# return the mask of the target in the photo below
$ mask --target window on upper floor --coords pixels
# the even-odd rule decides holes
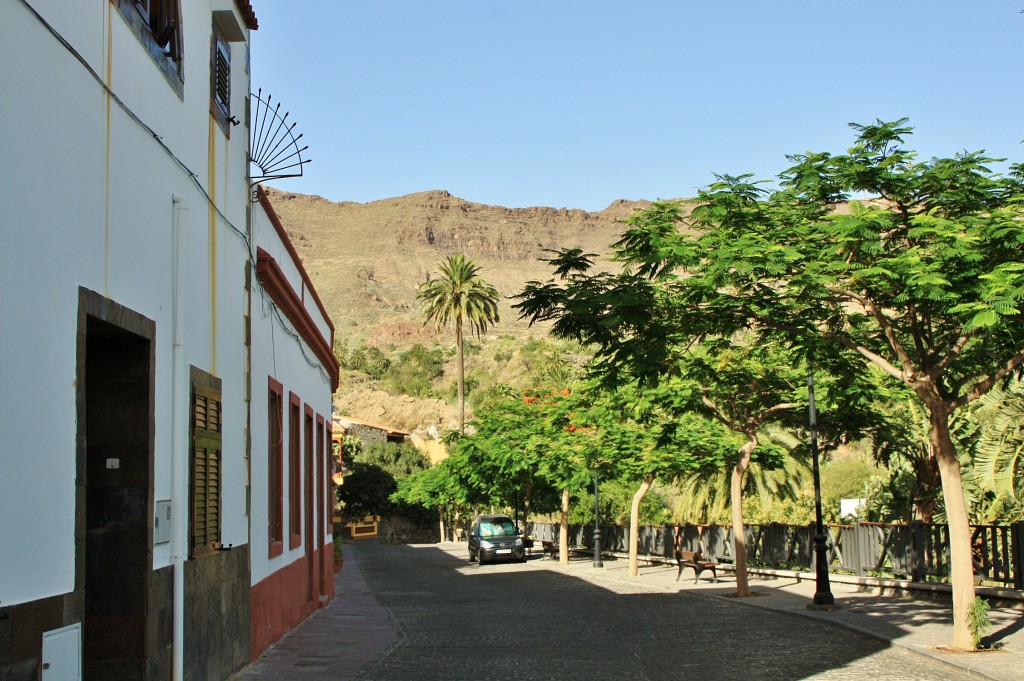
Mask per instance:
[[[231,45],[215,20],[213,27],[211,42],[211,113],[215,118],[225,134],[230,137],[230,124],[234,122],[231,112]]]
[[[180,0],[111,0],[147,50],[179,96],[183,96],[183,44]]]

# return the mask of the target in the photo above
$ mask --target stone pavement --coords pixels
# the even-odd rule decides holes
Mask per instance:
[[[930,659],[947,668],[951,678],[988,679],[995,681],[1019,681],[1024,678],[1024,611],[1010,608],[992,608],[989,615],[993,625],[982,640],[994,650],[972,653],[955,652],[945,649],[952,642],[952,607],[948,600],[880,595],[877,589],[832,581],[830,589],[839,608],[831,613],[808,610],[817,589],[813,574],[801,573],[788,577],[750,575],[749,584],[756,596],[740,599],[735,597],[735,579],[731,572],[719,572],[718,583],[712,583],[709,572],[702,572],[699,584],[694,584],[693,570],[687,567],[677,582],[675,566],[663,565],[640,566],[638,578],[628,578],[625,558],[604,562],[604,569],[592,568],[592,557],[576,558],[567,566],[552,567],[591,580],[640,580],[666,589],[675,584],[677,589],[729,600],[753,607],[781,611],[853,630]]]
[[[807,609],[816,587],[812,579],[751,577],[751,586],[757,596],[742,599],[734,598],[735,582],[731,573],[720,574],[719,583],[712,583],[705,572],[696,586],[689,568],[678,582],[674,565],[641,566],[638,578],[627,578],[625,559],[605,559],[603,568],[594,569],[590,557],[576,557],[566,566],[534,556],[527,566],[488,566],[474,569],[542,569],[600,586],[661,594],[681,593],[715,602],[742,604],[760,612],[781,611],[788,617],[795,616],[858,632],[906,651],[940,670],[939,677],[1010,681],[1024,678],[1024,611],[994,608],[991,613],[994,626],[986,638],[1000,649],[979,653],[942,652],[940,648],[952,640],[949,603],[884,596],[846,584],[833,583],[832,591],[840,608],[834,612],[814,612]],[[375,678],[374,671],[387,672],[386,660],[394,660],[397,649],[407,637],[396,618],[391,616],[369,589],[360,566],[360,556],[365,550],[357,543],[347,543],[345,569],[336,578],[337,598],[268,650],[263,656],[234,678],[238,681],[269,679],[347,681],[358,677]],[[455,560],[465,561],[465,544],[448,543],[434,546]],[[679,632],[678,649],[686,649],[686,633]],[[791,646],[805,650],[811,643],[793,641]],[[827,678],[846,678],[841,668]],[[425,667],[417,678],[432,678]],[[416,590],[397,595],[418,597]]]
[[[256,681],[266,679],[304,681],[347,681],[354,678],[360,669],[385,653],[399,638],[388,614],[370,592],[358,563],[358,552],[350,543],[345,546],[345,568],[335,576],[336,597],[327,607],[318,611],[271,647],[257,660],[232,678],[237,681]]]

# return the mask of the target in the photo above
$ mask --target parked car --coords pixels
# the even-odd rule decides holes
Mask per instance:
[[[525,542],[511,517],[504,515],[482,515],[475,518],[468,535],[469,561],[478,561],[481,565],[496,560],[515,560],[521,562],[526,560]]]

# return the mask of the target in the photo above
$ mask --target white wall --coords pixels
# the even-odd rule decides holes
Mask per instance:
[[[244,264],[249,254],[244,240],[210,210],[207,199],[179,163],[191,170],[230,222],[245,234],[248,188],[245,181],[247,133],[245,125],[234,128],[229,142],[209,115],[209,67],[211,7],[222,9],[233,4],[206,0],[183,0],[185,97],[179,98],[109,1],[28,0],[102,77],[135,114],[158,134],[177,159],[170,157],[153,136],[107,97],[100,83],[16,0],[0,0],[0,113],[6,146],[0,172],[0,239],[0,516],[0,546],[4,547],[4,569],[0,571],[0,600],[6,606],[74,590],[76,335],[79,285],[95,291],[156,322],[154,499],[171,498],[170,419],[173,195],[188,201],[186,248],[189,275],[183,311],[186,325],[185,362],[219,376],[223,382],[224,420],[223,543],[246,544],[244,432]],[[244,43],[232,46],[233,109],[244,112],[247,83]],[[155,550],[154,568],[169,563],[167,546]],[[187,508],[175,508],[174,518],[187,523]],[[113,61],[108,70],[106,47],[111,45]]]
[[[289,439],[287,414],[289,393],[293,392],[330,426],[331,419],[332,389],[329,379],[319,366],[311,349],[295,340],[296,330],[283,314],[277,314],[268,294],[258,287],[253,291],[252,314],[252,475],[253,479],[251,549],[252,584],[256,584],[273,572],[304,556],[304,545],[289,551],[287,538],[289,523],[288,492],[288,464]],[[268,478],[268,376],[283,384],[285,408],[283,429],[284,475],[283,525],[285,534],[284,553],[270,560],[268,536],[269,509]],[[261,205],[257,203],[253,207],[254,242],[273,256],[286,275],[296,294],[300,291],[301,277]],[[318,312],[313,318],[323,324]],[[330,537],[330,528],[325,528],[325,537]],[[328,443],[326,456],[329,460],[330,448]]]

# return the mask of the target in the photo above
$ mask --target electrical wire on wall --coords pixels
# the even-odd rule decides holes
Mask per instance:
[[[252,243],[246,231],[237,227],[219,207],[202,184],[197,174],[165,144],[161,136],[147,124],[113,91],[80,53],[26,0],[18,0],[56,40],[79,62],[102,89],[121,110],[153,139],[178,168],[185,173],[223,225],[229,228],[244,244],[249,262],[255,270],[257,262]],[[327,385],[331,385],[330,377],[321,363],[315,359],[310,359],[305,341],[288,324],[277,305],[272,301],[257,277],[253,277],[262,299],[261,310],[265,318],[273,316],[285,331],[297,344],[304,359],[311,367],[316,368]],[[275,368],[276,373],[276,347],[271,329]]]

